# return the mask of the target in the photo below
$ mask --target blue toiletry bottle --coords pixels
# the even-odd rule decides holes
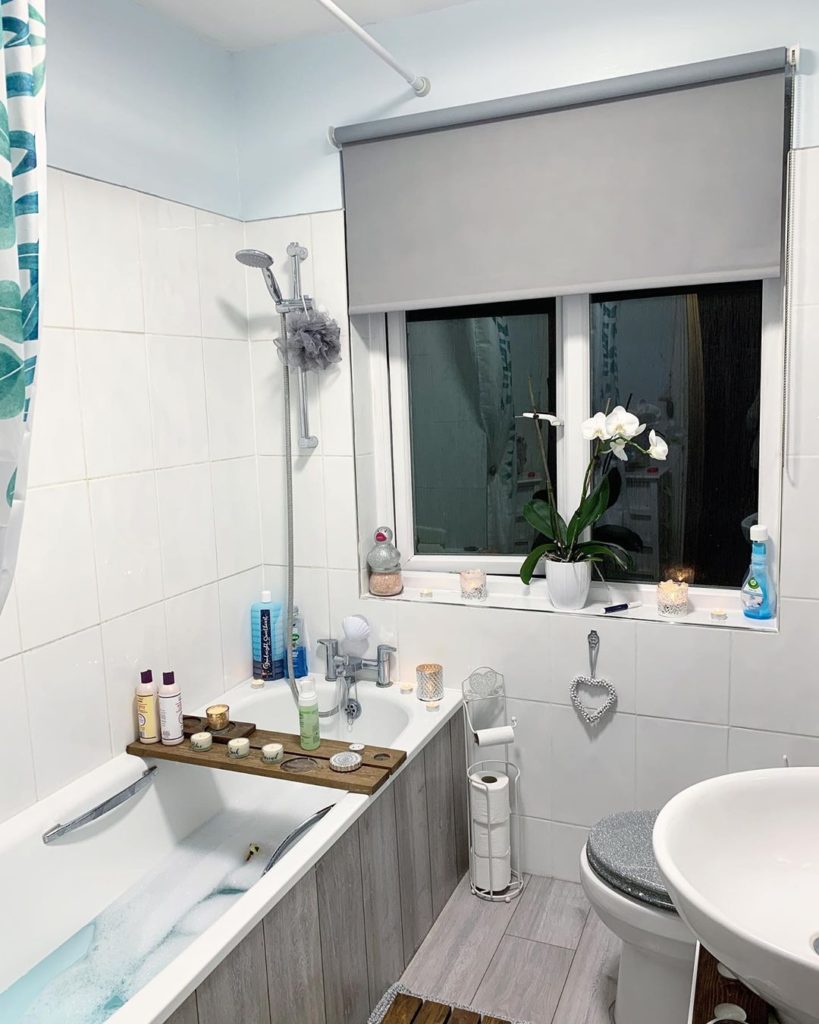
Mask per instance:
[[[752,543],[752,556],[749,570],[743,582],[741,593],[744,615],[749,618],[761,620],[771,619],[776,613],[776,595],[768,566],[767,549],[768,532],[765,525],[755,525],[750,528],[750,535]]]
[[[293,669],[295,678],[302,678],[308,675],[308,669],[307,652],[305,642],[303,619],[299,612],[298,607],[294,606],[293,613],[292,637],[293,651]]]
[[[285,678],[284,653],[283,612],[281,603],[271,601],[271,592],[266,590],[261,593],[261,600],[251,605],[251,633],[253,668],[254,679],[269,680]]]

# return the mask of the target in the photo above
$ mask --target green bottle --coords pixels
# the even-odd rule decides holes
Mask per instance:
[[[303,750],[311,751],[317,749],[320,743],[319,716],[318,700],[313,679],[308,676],[304,678],[300,684],[298,706],[300,733],[300,745]]]

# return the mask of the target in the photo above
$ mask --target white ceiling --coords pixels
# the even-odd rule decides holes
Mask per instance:
[[[224,0],[138,0],[142,4],[193,30],[229,50],[241,50],[269,45],[283,40],[305,35],[342,31],[340,23],[314,0],[231,0],[227,6]],[[462,3],[469,0],[340,0],[339,5],[359,23],[370,24],[396,17],[440,9]]]

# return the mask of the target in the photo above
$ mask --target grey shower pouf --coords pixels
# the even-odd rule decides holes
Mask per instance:
[[[286,337],[275,339],[281,361],[290,367],[306,370],[325,370],[329,365],[340,361],[340,329],[338,324],[326,314],[315,310],[303,312],[298,311],[288,315]]]
[[[379,1002],[368,1019],[367,1024],[381,1024],[396,995],[400,993],[411,995],[424,1000],[435,1001],[451,1006],[457,1009],[470,1010],[475,1013],[498,1016],[505,1020],[509,1020],[511,1024],[528,1024],[528,1022],[509,1017],[496,1011],[480,1010],[463,1004],[455,1003],[444,997],[416,992],[397,982],[389,988]]]

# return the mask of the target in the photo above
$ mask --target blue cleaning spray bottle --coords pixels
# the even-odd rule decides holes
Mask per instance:
[[[768,531],[765,525],[755,525],[750,528],[750,536],[752,543],[752,554],[750,567],[742,585],[741,592],[744,615],[749,618],[762,620],[774,618],[776,610],[776,594],[769,570],[767,552]]]

